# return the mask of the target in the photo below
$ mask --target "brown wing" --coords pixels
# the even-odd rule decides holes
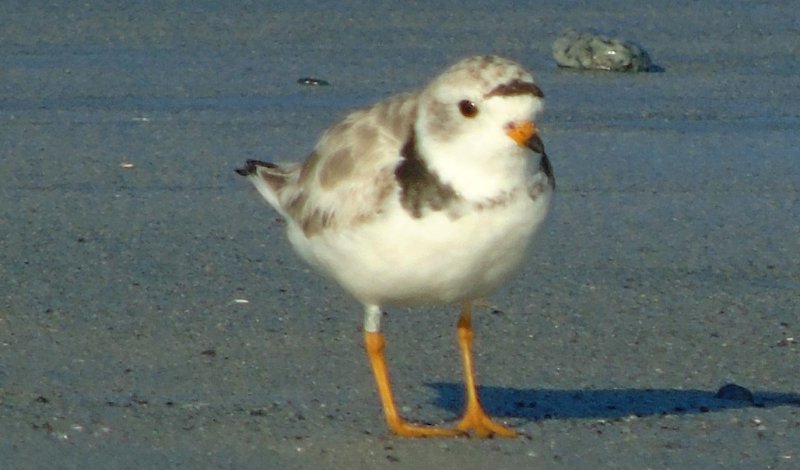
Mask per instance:
[[[286,214],[299,224],[308,237],[319,232],[322,228],[347,226],[368,220],[380,214],[387,201],[398,190],[394,172],[401,158],[400,154],[404,143],[411,133],[416,115],[416,94],[407,94],[394,97],[367,108],[353,112],[326,132],[300,169],[295,184],[283,184],[279,192],[280,203]]]

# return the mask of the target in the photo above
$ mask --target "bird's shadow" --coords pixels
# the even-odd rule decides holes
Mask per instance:
[[[482,386],[479,390],[480,401],[491,416],[535,420],[581,418],[615,419],[633,415],[641,417],[655,415],[695,414],[750,407],[765,408],[780,406],[791,406],[800,407],[800,394],[767,391],[753,392],[748,397],[718,398],[719,391],[666,389],[605,389],[571,390],[545,389],[519,389],[502,387]],[[463,409],[463,384],[437,382],[425,384],[438,393],[432,404],[458,415]]]

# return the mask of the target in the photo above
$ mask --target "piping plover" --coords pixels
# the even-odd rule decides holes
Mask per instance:
[[[289,240],[301,258],[337,282],[364,305],[364,338],[388,426],[397,435],[420,437],[461,435],[471,432],[480,437],[517,435],[514,430],[489,418],[478,399],[472,362],[472,302],[493,292],[519,268],[532,237],[546,217],[556,181],[533,120],[542,110],[543,94],[530,75],[520,64],[493,55],[466,58],[445,70],[420,91],[398,95],[366,108],[354,111],[325,132],[304,163],[277,164],[250,160],[237,173],[248,177],[268,203],[286,219]],[[384,356],[385,337],[380,333],[381,306],[456,303],[462,303],[456,332],[464,363],[467,399],[464,416],[452,429],[412,424],[400,418],[393,397]]]

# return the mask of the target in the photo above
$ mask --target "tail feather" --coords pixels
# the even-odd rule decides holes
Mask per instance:
[[[243,176],[249,176],[257,172],[258,167],[262,167],[272,169],[278,169],[279,167],[273,163],[256,160],[249,159],[242,168],[235,169],[235,172]]]
[[[284,214],[279,195],[281,191],[290,181],[296,171],[293,167],[283,167],[270,162],[266,162],[257,160],[247,160],[244,166],[234,171],[240,175],[245,176],[251,181],[262,196],[268,203],[281,213]]]

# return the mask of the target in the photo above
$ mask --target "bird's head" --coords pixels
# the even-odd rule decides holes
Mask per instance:
[[[415,129],[418,141],[420,155],[441,178],[463,192],[465,186],[481,186],[489,193],[510,182],[524,181],[529,161],[536,154],[544,155],[544,147],[535,123],[536,118],[543,108],[543,94],[531,75],[520,65],[515,62],[495,56],[477,56],[462,60],[441,73],[421,92],[418,118]]]

